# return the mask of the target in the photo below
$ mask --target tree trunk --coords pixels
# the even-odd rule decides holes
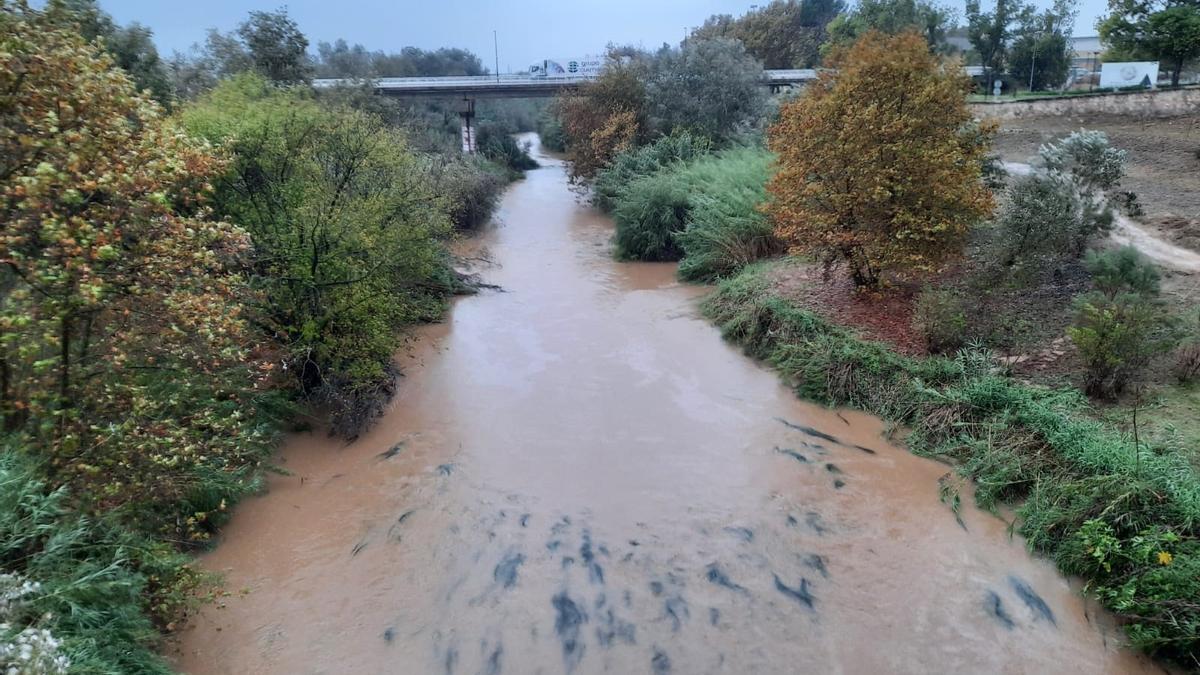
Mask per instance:
[[[1171,77],[1171,85],[1174,87],[1178,87],[1184,60],[1179,59],[1175,61]]]
[[[851,269],[852,280],[857,288],[874,288],[878,282],[878,275],[871,265],[869,260],[861,249],[852,248],[843,252],[845,258]]]

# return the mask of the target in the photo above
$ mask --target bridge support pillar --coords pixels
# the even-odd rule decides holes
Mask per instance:
[[[463,102],[463,107],[460,111],[460,115],[462,119],[461,135],[462,141],[462,151],[466,154],[473,154],[477,151],[475,129],[473,125],[473,121],[475,117],[475,99],[464,97]]]

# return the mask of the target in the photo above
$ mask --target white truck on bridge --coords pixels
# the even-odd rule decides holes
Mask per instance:
[[[605,61],[604,56],[584,56],[584,57],[564,59],[545,59],[529,66],[529,76],[536,79],[553,78],[590,78],[598,76],[604,67]]]

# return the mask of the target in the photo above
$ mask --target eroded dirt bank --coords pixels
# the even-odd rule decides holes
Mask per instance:
[[[1128,673],[1153,669],[1119,646],[1118,632],[1086,605],[1048,563],[1030,558],[997,519],[964,506],[961,525],[938,497],[937,481],[948,469],[882,441],[882,424],[863,414],[830,411],[798,401],[771,373],[742,356],[695,313],[696,288],[676,284],[671,265],[617,264],[609,258],[610,222],[577,202],[558,163],[540,156],[545,166],[508,191],[494,229],[483,242],[493,263],[480,273],[505,290],[458,301],[447,324],[422,332],[391,410],[379,426],[349,447],[318,434],[294,437],[282,455],[293,476],[274,478],[268,495],[245,502],[204,566],[225,572],[233,597],[197,618],[178,646],[180,667],[191,673],[694,673],[877,672]]]

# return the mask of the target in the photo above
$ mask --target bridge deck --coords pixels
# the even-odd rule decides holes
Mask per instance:
[[[564,90],[572,89],[594,78],[586,77],[531,77],[522,73],[496,76],[434,77],[382,78],[367,80],[337,79],[318,79],[313,81],[314,87],[325,88],[340,86],[370,86],[380,95],[401,97],[450,98],[466,97],[473,98],[505,98],[550,97]],[[816,70],[805,69],[801,70],[767,70],[763,72],[762,85],[774,87],[797,85],[816,78]]]

